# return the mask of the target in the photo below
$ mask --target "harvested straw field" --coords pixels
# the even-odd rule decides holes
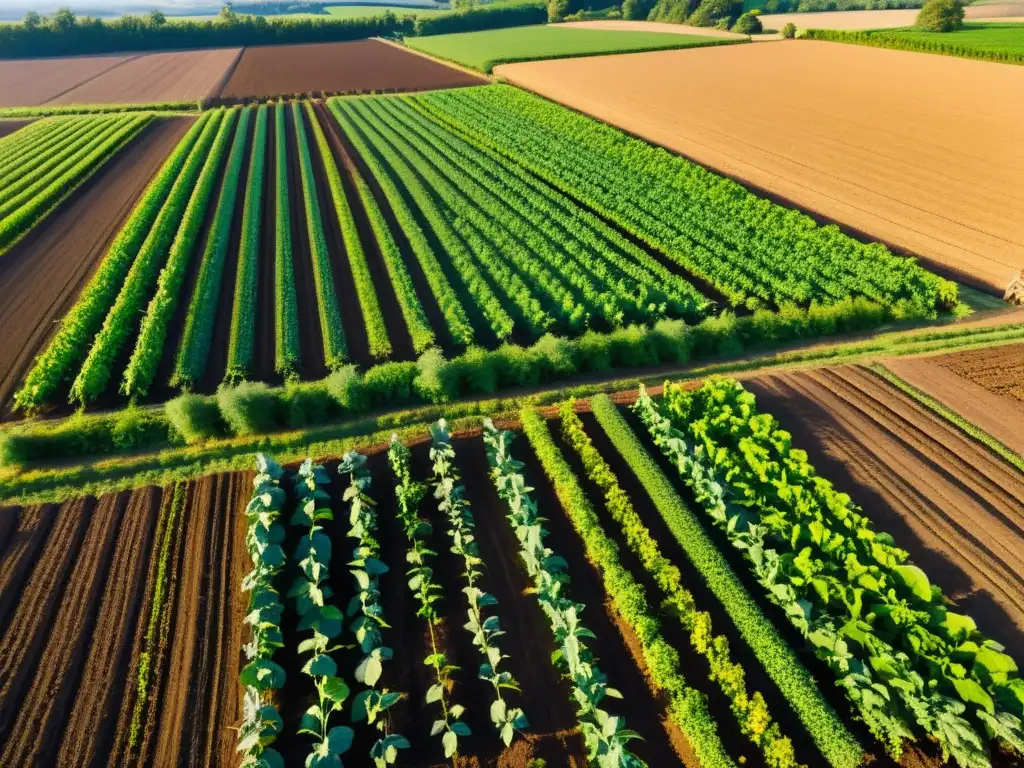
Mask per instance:
[[[808,451],[811,463],[830,478],[837,488],[855,498],[871,519],[901,542],[918,564],[942,584],[961,609],[992,629],[993,636],[1008,647],[1020,647],[1024,639],[1024,482],[1021,473],[874,374],[856,366],[762,376],[745,382],[763,408],[785,416],[785,428],[793,434],[793,443]]]
[[[109,70],[46,103],[58,105],[116,103],[120,104],[189,101],[204,99],[215,94],[220,90],[241,52],[239,48],[153,53],[137,57]]]
[[[811,41],[506,65],[494,73],[526,88],[632,132],[816,214],[921,257],[953,276],[1001,296],[1024,266],[1024,131],[1022,105],[1004,95],[1024,90],[1024,68],[944,57]]]
[[[222,101],[236,101],[256,97],[269,97],[307,93],[327,93],[331,94],[378,91],[410,91],[482,84],[482,79],[393,45],[376,40],[365,41],[247,48],[234,72],[220,93]]]

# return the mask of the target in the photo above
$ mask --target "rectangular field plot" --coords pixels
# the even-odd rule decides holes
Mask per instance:
[[[0,107],[35,106],[41,105],[110,70],[131,59],[133,55],[99,55],[46,59],[31,59],[0,61]]]
[[[837,222],[925,258],[957,277],[1001,296],[1024,266],[1024,125],[1020,102],[1005,95],[1024,91],[1024,67],[812,41],[632,55],[611,58],[515,64],[499,68],[496,73],[531,90],[606,121]]]
[[[480,84],[483,80],[433,60],[407,51],[398,46],[375,40],[351,42],[257,47],[246,49],[236,69],[220,93],[220,98],[226,101],[305,94],[387,91],[408,91]]]

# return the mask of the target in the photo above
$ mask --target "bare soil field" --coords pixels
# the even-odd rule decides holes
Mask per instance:
[[[409,52],[397,46],[375,40],[351,42],[255,47],[246,48],[237,67],[219,95],[222,101],[228,102],[256,98],[305,93],[321,93],[333,94],[378,91],[409,91],[483,84],[487,80]]]
[[[912,557],[985,631],[1009,647],[1020,647],[1024,640],[1024,476],[948,423],[866,370],[856,366],[755,377],[743,383],[758,396],[759,407],[774,414],[793,435],[794,443],[808,451],[812,463],[842,491],[848,493],[882,529],[891,532]]]
[[[0,61],[0,107],[27,106],[41,105],[134,58],[138,55],[99,55],[91,56]]]
[[[938,357],[902,358],[883,361],[891,371],[990,434],[1016,453],[1024,456],[1024,345],[1010,345]]]
[[[35,357],[48,341],[55,324],[71,307],[152,176],[188,128],[193,118],[157,119],[132,143],[121,151],[0,260],[0,325],[4,330],[0,337],[0,413],[6,412],[14,393]]]
[[[33,121],[30,120],[0,120],[0,139],[10,135]]]
[[[46,102],[55,105],[116,103],[117,104],[198,100],[216,95],[242,52],[240,48],[151,53],[141,55],[105,72]]]
[[[1024,267],[1024,219],[1018,214],[1024,204],[1024,104],[1005,98],[1006,93],[1024,91],[1024,68],[976,61],[814,41],[785,41],[767,45],[733,46],[514,64],[497,67],[494,74],[656,143],[827,220],[927,259],[932,267],[1000,296]]]
[[[760,17],[764,28],[778,30],[788,23],[792,23],[799,29],[868,30],[913,26],[920,9],[891,9],[887,10],[835,11],[799,13],[764,14]],[[1024,3],[969,4],[965,9],[965,19],[970,20],[1001,21],[1020,21],[1024,16]]]

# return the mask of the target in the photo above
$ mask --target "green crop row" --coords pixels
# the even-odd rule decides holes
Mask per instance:
[[[40,354],[15,398],[17,408],[32,411],[53,400],[61,384],[71,378],[72,371],[86,356],[90,343],[118,295],[119,290],[158,217],[171,190],[213,113],[207,113],[195,122],[165,162],[155,178],[151,182],[110,246],[99,267],[78,300],[61,322],[55,335],[44,352]]]
[[[201,230],[215,186],[220,179],[222,160],[228,148],[239,110],[237,107],[227,112],[222,121],[180,222],[166,262],[157,279],[156,291],[142,319],[134,351],[124,372],[121,391],[131,397],[147,394],[164,351],[167,333],[183,289],[189,263]]]
[[[964,768],[990,765],[985,744],[990,738],[1024,754],[1024,680],[1018,676],[1016,663],[997,642],[985,637],[970,617],[950,611],[944,594],[886,533],[878,532],[852,500],[814,472],[805,452],[792,447],[790,437],[769,414],[758,413],[754,396],[733,380],[714,378],[694,393],[667,384],[660,409],[643,390],[635,407],[662,451],[675,463],[707,515],[741,553],[770,601],[778,605],[832,672],[869,728],[895,758],[916,730],[936,739],[946,761],[951,757]]]
[[[334,282],[330,255],[328,251],[316,188],[316,183],[302,110],[298,102],[292,102],[291,106],[300,166],[300,171],[310,255],[317,300],[325,363],[328,369],[335,370],[345,363],[347,356],[347,347]]]
[[[206,369],[221,290],[224,266],[236,204],[238,188],[253,107],[242,110],[234,136],[212,224],[200,262],[200,270],[190,304],[171,382],[171,386],[190,386],[201,379]]]
[[[45,155],[49,148],[72,132],[80,131],[84,125],[78,119],[53,118],[37,121],[24,127],[0,140],[0,173],[6,174],[11,168],[15,168],[27,155],[40,154]]]
[[[497,430],[489,419],[484,421],[484,439],[491,478],[498,495],[509,509],[506,516],[520,545],[520,557],[533,584],[532,591],[549,621],[558,651],[551,657],[571,685],[571,700],[577,709],[577,722],[587,749],[588,760],[598,768],[642,768],[645,764],[626,748],[629,742],[642,736],[626,728],[624,717],[613,716],[601,706],[606,698],[623,698],[620,692],[609,686],[606,675],[600,670],[586,640],[596,636],[579,618],[586,606],[574,602],[569,596],[570,577],[566,560],[546,545],[549,535],[522,470],[523,464],[512,457],[509,448],[515,436],[510,432]],[[663,676],[679,663],[674,650],[657,635],[657,619],[636,615],[646,609],[642,588],[625,580],[612,581],[613,575],[604,570],[604,584],[627,622],[642,617],[642,625],[632,627],[638,634],[652,676],[658,677],[658,684],[674,682]],[[678,688],[665,690],[672,698],[673,717],[685,722],[702,712],[707,728],[691,730],[686,735],[706,766],[732,766],[706,711],[704,700],[696,693]],[[558,464],[561,459],[542,418],[532,409],[522,412],[524,429],[549,475],[564,476]],[[591,561],[602,562],[602,554],[614,554],[614,544],[583,536]],[[586,508],[565,506],[575,526],[584,521]],[[572,500],[560,497],[564,505]],[[674,681],[683,686],[680,676]]]
[[[335,159],[311,102],[306,101],[305,110],[321,157],[354,283],[368,339],[370,353],[379,360],[390,356],[392,349],[367,261]]]
[[[71,387],[71,399],[84,405],[96,399],[105,391],[117,357],[126,341],[133,335],[154,282],[171,246],[203,163],[216,135],[224,113],[219,109],[205,121],[200,136],[191,149],[188,159],[175,181],[159,214],[147,233],[126,277],[118,283],[120,290],[90,348],[87,356]]]
[[[795,712],[828,764],[840,768],[853,768],[861,763],[864,751],[820,693],[807,670],[759,610],[734,573],[606,394],[591,398],[591,406],[598,423],[637,478],[681,548],[725,610],[749,648]],[[659,584],[688,632],[695,649],[709,660],[711,678],[716,680],[730,699],[742,731],[763,749],[768,765],[793,765],[792,746],[769,716],[760,692],[747,697],[743,667],[730,661],[728,642],[724,636],[711,637],[711,615],[697,611],[692,595],[680,584],[680,571],[661,555],[658,545],[616,485],[610,469],[590,443],[577,416],[568,409],[562,409],[563,427],[568,441],[576,447],[596,483],[606,486],[609,511],[622,525],[626,540]]]
[[[353,165],[351,169],[352,177],[357,193],[366,213],[375,239],[379,248],[415,351],[420,353],[435,343],[436,336],[428,320],[422,304],[416,293],[414,284],[399,248],[380,208],[370,189],[357,168]]]
[[[5,214],[2,206],[44,175],[60,165],[71,155],[83,147],[86,139],[96,136],[104,129],[119,121],[116,117],[102,119],[86,119],[67,121],[70,130],[51,133],[55,139],[21,147],[0,170],[0,219]]]
[[[968,44],[957,44],[957,36],[936,35],[931,39],[923,39],[902,34],[899,30],[886,31],[882,30],[868,32],[812,29],[802,31],[802,37],[806,39],[828,41],[888,49],[912,51],[1019,65],[1024,65],[1024,51],[1010,49],[1004,50],[988,50]]]
[[[416,218],[399,185],[387,172],[383,164],[373,152],[368,139],[358,130],[339,100],[331,99],[327,104],[350,140],[355,146],[375,177],[398,221],[403,233],[409,241],[434,297],[445,318],[449,334],[455,343],[470,344],[473,339],[473,329],[461,301],[450,282]]]
[[[275,247],[275,370],[287,379],[297,378],[300,358],[300,335],[296,291],[294,279],[288,173],[288,145],[286,137],[286,110],[284,102],[278,102],[275,107],[275,188],[276,192]]]
[[[147,116],[121,119],[100,137],[90,143],[81,151],[71,157],[67,163],[42,178],[9,203],[7,208],[8,214],[0,220],[0,256],[8,250],[36,224],[145,127],[151,119]]]
[[[779,307],[829,302],[861,296],[885,305],[894,316],[928,316],[957,304],[957,286],[926,271],[909,258],[894,256],[882,244],[862,244],[833,227],[819,227],[806,215],[768,202],[735,183],[662,149],[633,138],[619,130],[518,89],[503,84],[420,94],[414,100],[437,121],[518,163],[661,251],[691,274],[711,284],[735,305]]]
[[[225,379],[230,382],[245,378],[251,370],[255,343],[256,304],[258,292],[259,262],[263,207],[263,190],[266,165],[268,106],[264,103],[258,109],[250,157],[239,246],[230,331],[228,358]]]
[[[412,99],[395,97],[380,101],[390,108],[395,120],[417,133],[471,175],[478,183],[486,185],[525,219],[542,231],[549,240],[573,259],[573,267],[591,273],[594,280],[604,285],[627,309],[626,320],[645,318],[666,310],[688,319],[698,319],[710,303],[692,284],[669,270],[656,259],[621,235],[602,220],[547,184],[539,184],[522,168],[440,126],[423,113]]]

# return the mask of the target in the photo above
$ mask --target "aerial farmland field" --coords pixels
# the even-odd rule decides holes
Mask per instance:
[[[1024,197],[1024,130],[1017,103],[1002,96],[1024,88],[1024,68],[899,51],[887,51],[813,41],[784,42],[780,44],[665,52],[588,61],[567,60],[506,65],[497,74],[540,94],[602,119],[830,219],[920,256],[958,278],[1001,295],[1024,268],[1024,223],[1016,213]],[[743,89],[731,84],[740,72],[746,80]],[[680,74],[669,79],[655,75],[666,70]]]
[[[538,25],[544,6],[519,3],[411,19],[263,21],[225,11],[210,25],[163,24],[158,15],[112,24],[59,17],[0,29],[0,59],[20,40],[47,40],[64,51],[103,49],[101,37],[164,48],[187,32],[204,49],[107,57],[0,62],[39,88],[11,91],[0,137],[0,765],[369,768],[1019,768],[1024,757],[1024,306],[1024,231],[1019,223],[1021,150],[1013,68],[911,53],[878,63],[894,52],[802,40],[551,61],[563,88],[551,97],[446,63],[412,46],[501,58],[500,40],[531,56],[576,56],[644,44],[652,32]],[[675,43],[716,42],[711,26],[700,36],[665,34]],[[752,182],[744,168],[774,173]]]

